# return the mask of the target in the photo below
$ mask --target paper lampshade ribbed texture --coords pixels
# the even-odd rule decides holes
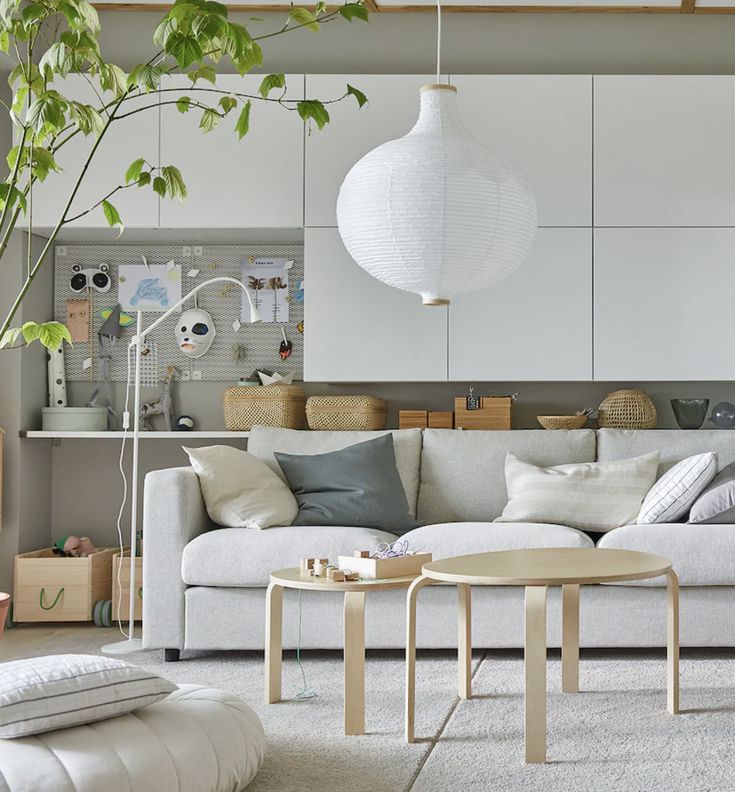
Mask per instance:
[[[385,143],[367,154],[352,167],[342,184],[337,203],[337,221],[342,240],[353,259],[372,276],[392,286],[421,295],[425,304],[445,304],[451,296],[486,288],[510,275],[526,258],[538,228],[535,198],[523,175],[501,158],[471,138],[462,123],[456,108],[456,89],[442,84],[422,87],[420,115],[415,126],[405,137]]]

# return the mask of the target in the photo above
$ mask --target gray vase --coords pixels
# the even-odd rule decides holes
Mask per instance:
[[[728,402],[720,402],[713,408],[710,420],[714,425],[721,429],[731,429],[735,428],[735,405]]]
[[[709,399],[694,398],[692,399],[671,399],[670,401],[678,426],[683,429],[699,429],[705,420],[709,404]]]

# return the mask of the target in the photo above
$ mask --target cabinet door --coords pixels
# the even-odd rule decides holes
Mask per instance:
[[[387,286],[369,275],[354,262],[345,249],[335,227],[305,230],[305,381],[369,382],[378,381],[439,381],[447,379],[447,308],[423,306],[419,296]]]
[[[595,226],[727,226],[735,224],[735,78],[728,76],[602,76],[594,78],[594,143]]]
[[[305,226],[336,226],[336,203],[339,190],[348,171],[360,158],[377,146],[405,135],[413,126],[418,118],[419,104],[419,90],[422,85],[435,82],[435,78],[427,75],[306,75],[307,97],[322,100],[340,97],[345,93],[347,83],[353,85],[367,95],[369,102],[360,109],[352,96],[330,107],[331,123],[321,131],[314,130],[306,139]]]
[[[241,108],[236,108],[210,132],[205,133],[199,127],[202,111],[194,109],[182,115],[172,103],[161,108],[161,163],[179,166],[190,193],[184,202],[165,200],[161,201],[161,226],[175,228],[293,228],[303,226],[303,123],[297,114],[276,103],[252,99],[249,133],[240,141],[234,129]],[[256,96],[262,76],[219,75],[217,79],[218,89]],[[190,89],[191,84],[187,77],[171,77],[166,80],[166,87],[182,89],[163,96],[168,103],[179,96],[188,95],[216,106],[219,96]],[[303,99],[303,75],[287,75],[287,99]],[[196,84],[205,90],[208,83]]]
[[[592,77],[580,75],[452,75],[451,82],[458,88],[458,107],[465,126],[474,137],[493,151],[507,157],[524,172],[536,196],[541,226],[590,226],[592,222]]]
[[[732,297],[735,292],[735,229],[601,229],[595,231],[594,324],[594,374],[596,380],[668,380],[735,380],[735,359],[732,354],[735,343],[735,324],[732,320]]]
[[[69,212],[71,218],[97,203],[116,187],[125,184],[125,172],[134,160],[143,157],[151,164],[158,165],[158,107],[150,109],[113,122],[92,159]],[[34,188],[33,203],[34,228],[54,228],[58,221],[95,143],[95,137],[79,134],[59,149],[56,160],[63,169],[62,173],[50,173],[46,180]],[[117,208],[126,227],[150,228],[158,225],[158,199],[150,187],[131,187],[120,191],[110,198],[111,203]],[[71,75],[64,80],[56,80],[53,85],[66,97],[98,108],[101,104],[94,90],[81,75]],[[107,222],[100,207],[69,224],[69,228],[108,228]],[[146,96],[126,100],[118,115],[157,104],[157,98]]]
[[[544,228],[539,231],[529,258],[507,279],[488,289],[454,298],[450,307],[450,335],[449,352],[451,380],[529,381],[538,380],[561,381],[589,380],[592,376],[592,229]]]

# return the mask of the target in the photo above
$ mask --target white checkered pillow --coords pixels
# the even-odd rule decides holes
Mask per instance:
[[[645,498],[637,519],[638,524],[675,522],[688,513],[692,505],[717,474],[717,453],[708,452],[689,457],[678,463],[657,480]]]
[[[116,659],[90,655],[53,655],[8,662],[0,664],[0,738],[17,738],[101,720],[128,713],[164,698],[177,688],[172,682]]]

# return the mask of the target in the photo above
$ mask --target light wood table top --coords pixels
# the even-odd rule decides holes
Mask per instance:
[[[650,578],[665,574],[671,570],[671,562],[662,556],[627,550],[588,548],[540,548],[490,552],[460,556],[432,562],[423,566],[421,574],[434,580],[475,585],[550,585],[591,584],[634,580]]]
[[[299,568],[287,568],[271,572],[270,579],[273,584],[294,589],[348,592],[364,592],[402,588],[406,588],[416,579],[417,575],[380,579],[364,579],[353,581],[333,581],[327,578],[302,575]]]

